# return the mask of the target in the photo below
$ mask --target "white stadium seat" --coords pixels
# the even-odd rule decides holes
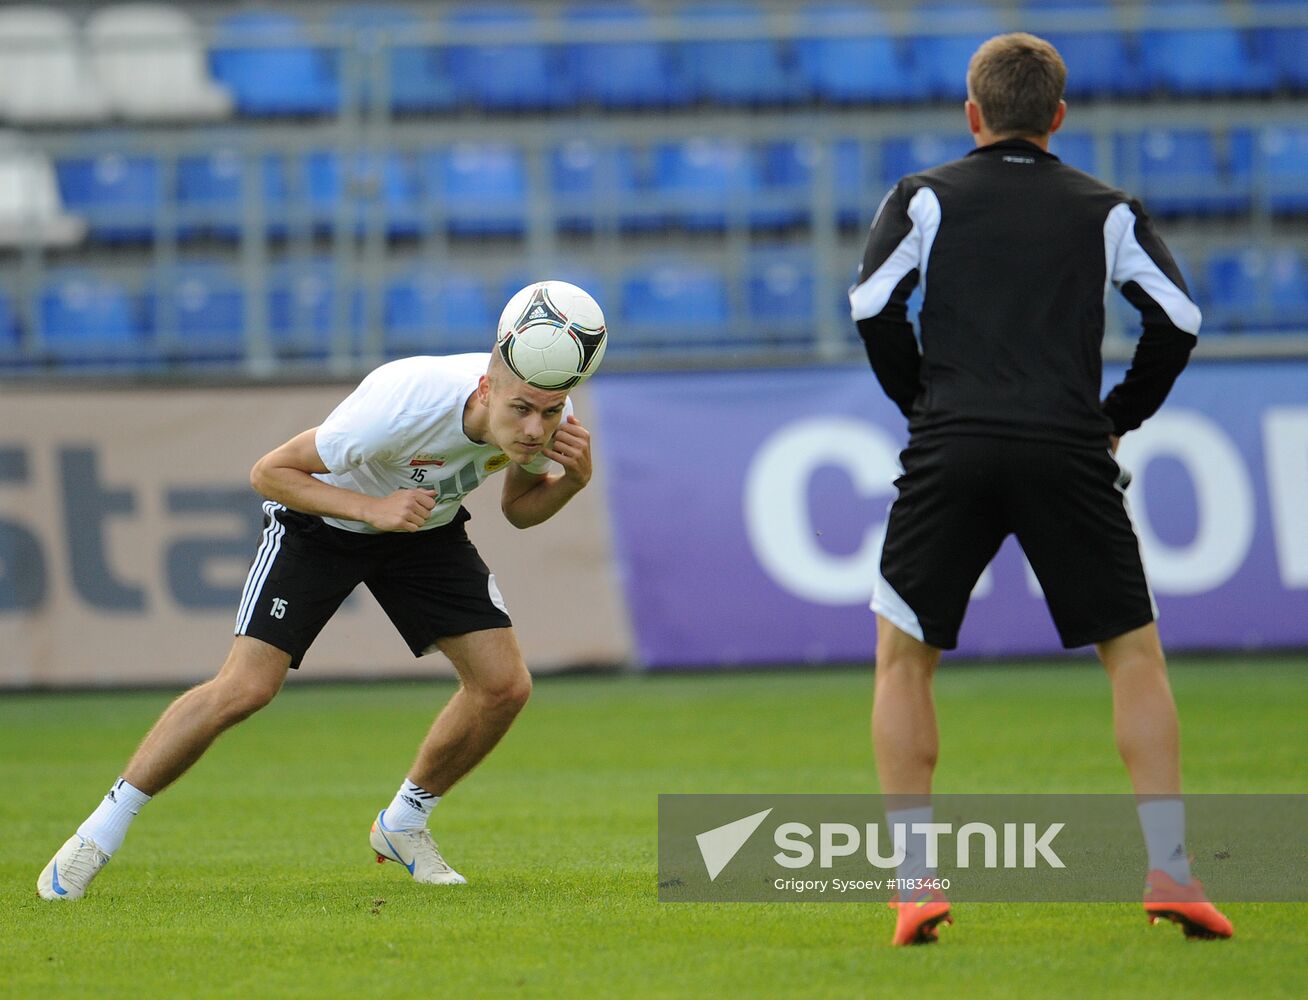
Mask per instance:
[[[25,144],[20,136],[13,133],[0,133],[0,248],[29,245],[46,246],[65,246],[77,243],[84,237],[87,227],[85,221],[64,212],[53,165],[43,153]]]
[[[137,120],[211,120],[230,116],[234,105],[231,95],[209,77],[206,55],[195,23],[184,11],[163,3],[127,3],[99,10],[87,21],[86,32],[93,68],[115,113]]]
[[[0,7],[0,114],[16,123],[62,123],[95,121],[104,118],[108,109],[89,73],[75,22],[62,11],[34,5]]]

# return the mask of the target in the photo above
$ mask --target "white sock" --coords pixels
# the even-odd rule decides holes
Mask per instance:
[[[79,836],[94,841],[107,855],[113,855],[121,845],[132,821],[144,805],[152,798],[120,777],[115,783],[96,809],[77,830]]]
[[[441,798],[406,778],[392,802],[384,811],[382,822],[387,829],[395,831],[418,830],[426,827],[430,814]]]
[[[1138,804],[1138,812],[1147,850],[1149,870],[1163,870],[1180,884],[1188,883],[1191,877],[1188,857],[1185,847],[1185,818],[1183,801],[1179,798],[1149,800]]]
[[[933,820],[933,807],[928,806],[917,807],[887,812],[887,821],[893,838],[896,825],[902,824],[905,828],[906,840],[906,855],[904,861],[898,866],[897,875],[899,879],[926,879],[936,877],[936,869],[926,867],[926,834],[912,832],[912,824],[931,823]]]

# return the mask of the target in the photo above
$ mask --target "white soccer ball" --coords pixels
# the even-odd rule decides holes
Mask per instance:
[[[594,299],[583,289],[563,281],[547,280],[524,287],[510,299],[499,320],[496,347],[509,369],[521,380],[535,387],[548,390],[570,389],[591,376],[599,366],[606,349],[607,333],[603,313]]]

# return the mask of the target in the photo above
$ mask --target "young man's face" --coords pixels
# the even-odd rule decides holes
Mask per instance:
[[[549,442],[562,419],[567,392],[543,390],[532,386],[507,373],[500,373],[498,377],[484,379],[480,390],[488,411],[488,440],[503,450],[514,463],[522,465],[532,461]]]

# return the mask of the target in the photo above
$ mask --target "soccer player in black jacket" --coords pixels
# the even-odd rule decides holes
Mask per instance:
[[[990,39],[968,65],[966,116],[978,147],[963,158],[900,180],[877,209],[856,285],[850,289],[851,310],[878,381],[908,419],[910,432],[872,604],[878,626],[873,740],[882,792],[890,798],[890,823],[930,821],[929,793],[939,745],[930,685],[942,649],[953,649],[971,591],[1006,536],[1015,533],[1043,589],[1064,646],[1095,645],[1112,685],[1116,741],[1136,793],[1150,862],[1144,904],[1150,920],[1173,919],[1191,936],[1229,937],[1233,930],[1190,874],[1184,843],[1177,718],[1148,586],[1114,454],[1119,439],[1157,411],[1188,359],[1202,318],[1175,264],[1138,201],[1061,162],[1048,152],[1049,136],[1063,124],[1066,69],[1053,45],[1020,32]],[[931,883],[922,837],[911,837],[899,876],[922,888],[901,893],[894,944],[935,941],[938,923],[950,921],[948,901]],[[1142,313],[1143,329],[1130,370],[1100,401],[1105,289],[1110,282]],[[919,345],[905,307],[917,284],[924,284]]]

